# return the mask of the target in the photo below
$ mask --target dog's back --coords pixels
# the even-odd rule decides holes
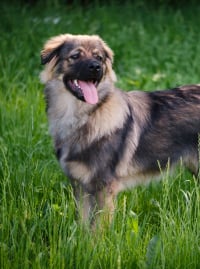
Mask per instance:
[[[148,94],[150,106],[149,107],[149,118],[145,125],[143,128],[135,155],[136,160],[142,165],[142,169],[151,171],[155,171],[161,168],[166,168],[167,164],[172,166],[178,161],[182,160],[193,172],[197,173],[198,169],[198,133],[200,133],[200,86],[196,85],[189,85],[170,90],[153,92]]]

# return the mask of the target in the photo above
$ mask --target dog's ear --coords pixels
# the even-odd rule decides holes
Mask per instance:
[[[63,44],[58,47],[53,49],[50,49],[42,50],[41,55],[41,64],[44,65],[50,62],[54,57],[59,55],[59,52],[62,47]]]
[[[114,54],[112,50],[104,43],[104,49],[106,56],[111,62],[112,64],[113,62]]]
[[[41,62],[42,64],[46,64],[50,62],[56,55],[57,57],[63,45],[66,41],[68,37],[68,35],[60,35],[58,36],[53,37],[46,42],[42,51],[41,52]]]
[[[102,40],[103,46],[104,51],[106,56],[106,65],[108,73],[110,76],[110,77],[114,83],[117,80],[116,75],[112,67],[113,62],[114,58],[114,54],[113,52],[107,44]]]
[[[113,62],[114,54],[110,47],[102,40],[101,39],[103,46],[103,47],[106,57],[107,58],[111,61],[111,65]]]

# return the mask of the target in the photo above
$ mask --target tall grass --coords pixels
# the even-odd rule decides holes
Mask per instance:
[[[135,3],[92,5],[87,6],[59,4],[58,0],[49,5],[40,3],[30,6],[17,4],[2,3],[0,21],[1,32],[0,39],[0,268],[6,269],[15,268],[82,268],[123,268],[192,268],[200,268],[200,188],[197,180],[180,166],[173,175],[163,175],[163,183],[153,183],[148,186],[141,186],[133,190],[120,194],[117,201],[117,210],[111,227],[93,232],[81,226],[75,215],[75,206],[71,189],[54,156],[51,141],[49,137],[43,97],[43,87],[40,83],[38,77],[40,70],[40,51],[45,40],[54,35],[67,32],[74,33],[99,34],[105,39],[115,52],[115,60],[114,67],[118,76],[118,86],[126,90],[135,89],[154,90],[189,83],[200,83],[200,40],[199,27],[200,23],[199,6],[176,8],[153,6],[141,1]]]

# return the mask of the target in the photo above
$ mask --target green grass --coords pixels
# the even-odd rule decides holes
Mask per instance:
[[[43,96],[43,87],[39,81],[38,76],[41,69],[40,60],[40,51],[44,42],[51,36],[67,32],[73,33],[98,34],[102,36],[116,53],[114,67],[118,76],[118,86],[126,90],[135,89],[149,90],[167,88],[179,85],[200,82],[200,26],[199,6],[189,6],[179,8],[156,6],[149,6],[141,1],[134,4],[108,5],[97,5],[81,8],[78,4],[73,6],[59,5],[59,1],[52,1],[52,5],[41,4],[30,6],[1,3],[0,26],[1,30],[0,41],[0,268],[4,269],[76,268],[87,269],[100,268],[104,269],[145,268],[200,269],[200,186],[190,174],[180,166],[174,175],[165,175],[163,183],[153,183],[146,187],[142,186],[119,195],[116,213],[111,227],[92,233],[81,226],[75,216],[75,207],[71,187],[62,172],[54,156],[51,140],[49,136]]]

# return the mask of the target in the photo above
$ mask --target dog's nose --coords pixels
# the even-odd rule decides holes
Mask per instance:
[[[91,62],[89,66],[89,70],[93,73],[98,73],[101,69],[101,67],[99,63],[95,61],[93,62]]]

